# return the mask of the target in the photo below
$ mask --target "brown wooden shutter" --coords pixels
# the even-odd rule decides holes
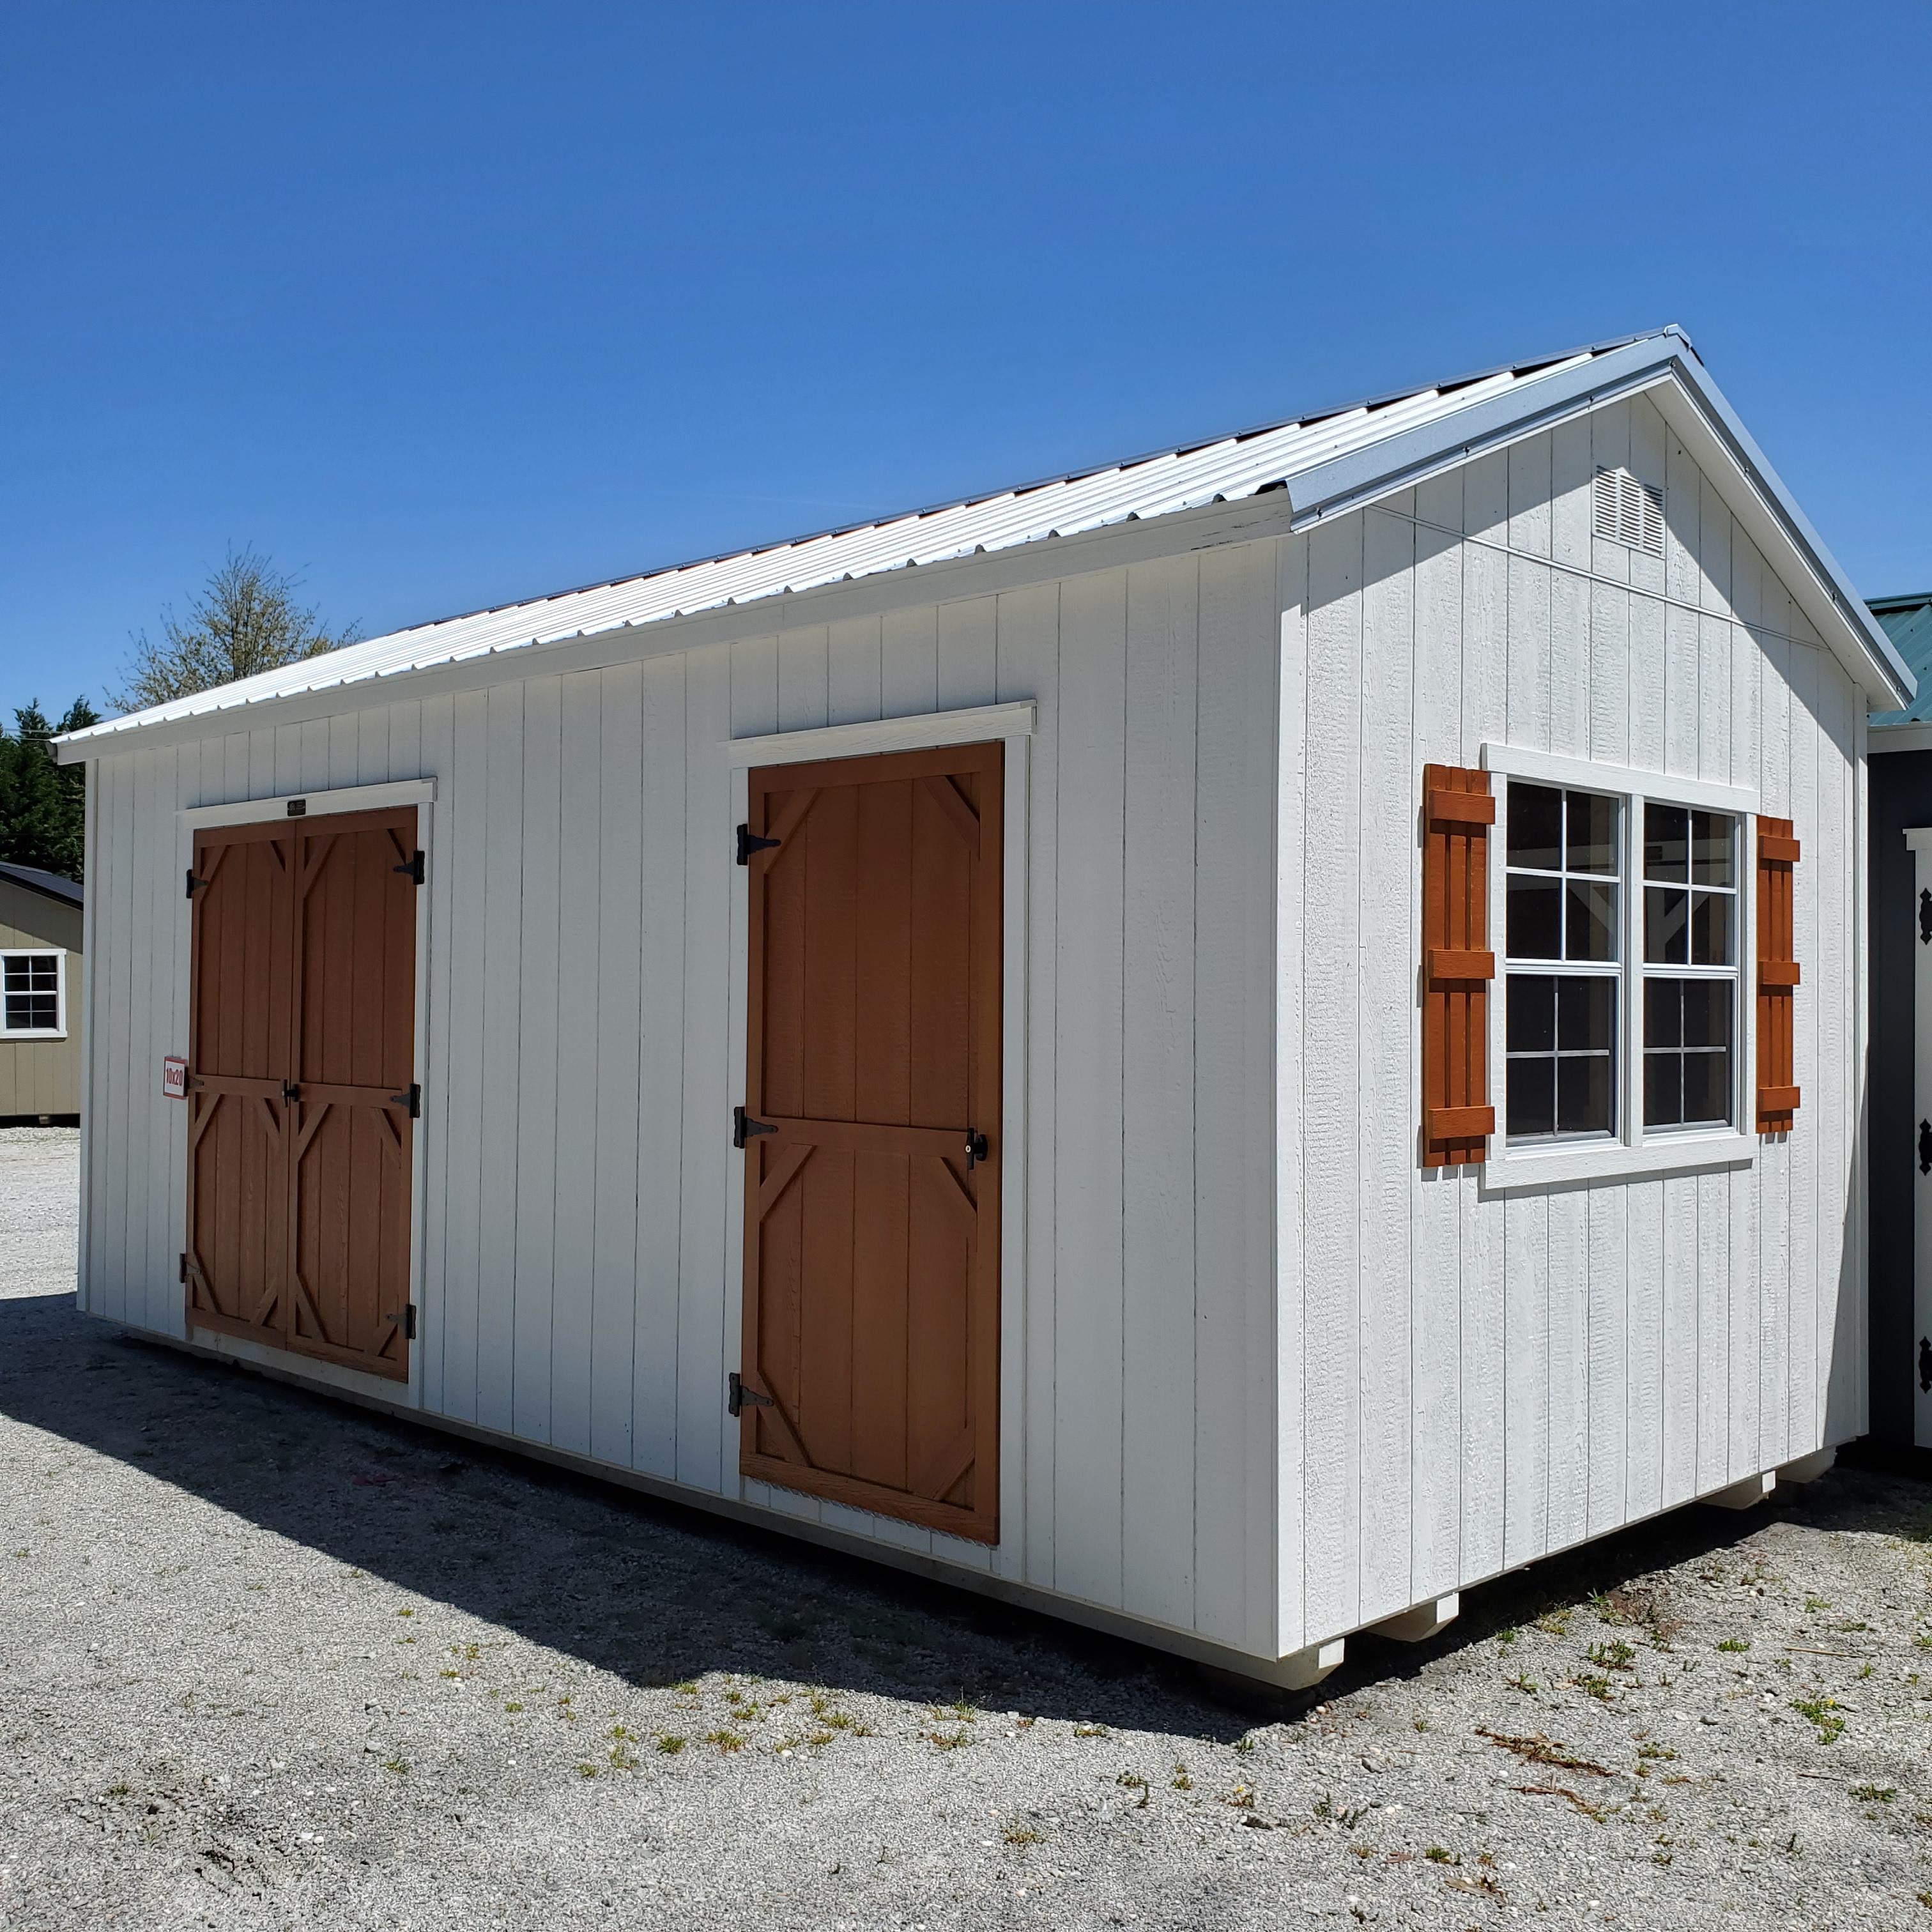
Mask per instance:
[[[1424,772],[1423,883],[1423,1083],[1422,1163],[1430,1167],[1481,1162],[1496,1124],[1486,1073],[1488,988],[1496,968],[1489,944],[1486,893],[1490,832],[1496,815],[1486,771],[1428,765]]]
[[[1792,820],[1759,816],[1756,820],[1756,1131],[1762,1135],[1790,1132],[1801,1095],[1796,1082],[1794,1052],[1795,994],[1801,974],[1794,956],[1793,899],[1796,866],[1801,850]]]

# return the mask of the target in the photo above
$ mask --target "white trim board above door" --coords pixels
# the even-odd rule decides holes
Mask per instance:
[[[728,764],[733,769],[1012,740],[1031,735],[1035,730],[1036,707],[1030,700],[770,734],[724,742]]]

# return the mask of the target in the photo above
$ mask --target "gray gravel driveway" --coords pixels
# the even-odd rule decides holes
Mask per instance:
[[[127,1337],[72,1312],[76,1136],[56,1130],[0,1132],[0,1927],[52,1932],[116,1928],[1256,1927],[1302,1924],[1932,1928],[1932,1490],[1906,1477],[1845,1469],[1745,1516],[1690,1510],[1472,1594],[1460,1623],[1419,1648],[1364,1640],[1321,1692],[1283,1702],[1137,1649],[462,1444]]]

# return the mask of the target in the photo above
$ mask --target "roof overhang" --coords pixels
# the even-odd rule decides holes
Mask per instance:
[[[155,746],[335,714],[412,697],[658,654],[784,626],[854,613],[956,598],[1100,568],[1158,553],[1309,528],[1409,488],[1430,477],[1636,394],[1646,394],[1793,595],[1806,618],[1876,710],[1910,703],[1917,688],[1911,672],[1714,383],[1682,330],[1675,326],[1553,358],[1417,393],[1427,408],[1390,412],[1387,434],[1363,436],[1389,398],[1275,428],[1298,433],[1277,446],[1254,442],[1255,457],[1179,500],[1142,458],[1118,469],[1131,487],[1109,512],[1070,531],[1044,526],[1004,542],[936,550],[904,566],[837,571],[666,613],[601,605],[572,627],[534,636],[520,621],[529,612],[535,629],[550,605],[684,574],[674,571],[476,615],[492,622],[507,613],[510,628],[459,652],[434,640],[471,620],[448,620],[350,649],[390,654],[422,638],[429,656],[367,664],[340,678],[278,691],[270,673],[225,688],[219,701],[109,722],[53,740],[61,763],[76,763],[127,745]],[[773,548],[787,552],[901,529],[916,518]],[[1246,436],[1169,453],[1219,465]],[[1032,493],[1001,493],[1005,506]]]
[[[1633,394],[1644,393],[1717,488],[1741,526],[1774,566],[1808,620],[1875,709],[1910,702],[1917,690],[1914,676],[1678,329],[1672,328],[1442,420],[1307,470],[1287,479],[1298,530],[1365,505],[1471,460]]]

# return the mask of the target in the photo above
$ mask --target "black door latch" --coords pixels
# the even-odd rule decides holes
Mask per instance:
[[[760,1136],[775,1134],[778,1131],[776,1126],[750,1118],[742,1105],[734,1108],[733,1146],[739,1149],[745,1148],[749,1139]]]
[[[988,1157],[989,1148],[988,1138],[984,1133],[968,1128],[965,1136],[966,1164],[970,1172],[978,1163],[985,1162]]]
[[[728,1412],[733,1417],[739,1416],[746,1406],[776,1406],[773,1399],[747,1387],[737,1371],[729,1372],[728,1381]]]
[[[299,1084],[284,1080],[282,1087],[282,1098],[284,1104],[292,1104],[299,1102],[301,1096]]]

